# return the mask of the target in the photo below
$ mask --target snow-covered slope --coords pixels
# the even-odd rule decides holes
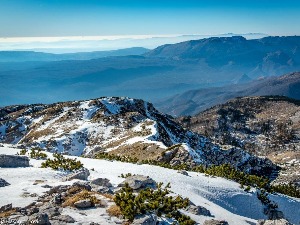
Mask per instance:
[[[170,183],[172,191],[183,196],[188,198],[197,205],[203,206],[209,210],[216,219],[222,219],[227,221],[231,225],[243,225],[256,224],[256,220],[265,218],[262,205],[256,196],[254,188],[248,193],[242,190],[237,183],[221,178],[217,178],[209,177],[199,173],[189,172],[189,176],[182,175],[173,170],[163,168],[149,165],[140,165],[111,161],[83,158],[79,158],[86,168],[90,169],[91,174],[89,179],[100,178],[108,178],[115,187],[125,179],[119,177],[121,173],[128,173],[145,175],[149,176],[158,182]],[[39,195],[49,189],[40,187],[46,184],[54,186],[63,183],[60,178],[66,174],[62,172],[39,168],[42,161],[30,159],[31,168],[0,168],[0,177],[4,179],[12,185],[0,188],[0,206],[6,204],[11,203],[15,206],[24,206],[32,202],[37,197],[25,197],[23,192],[34,193]],[[271,199],[276,201],[287,219],[296,224],[300,221],[299,207],[300,209],[300,200],[291,198],[281,195],[270,195]],[[72,216],[87,222],[96,218],[100,224],[113,224],[104,212],[90,210],[88,216],[82,216],[72,214]],[[14,154],[20,150],[18,149],[7,147],[0,147],[0,154]],[[210,218],[203,216],[196,216],[191,214],[190,216],[200,224]],[[32,185],[36,180],[44,180],[42,184]],[[63,213],[67,214],[74,213],[65,209]],[[94,215],[101,213],[103,217]],[[49,157],[52,154],[48,153]]]
[[[269,160],[257,158],[238,148],[233,148],[225,151],[203,136],[184,129],[169,116],[158,112],[150,103],[135,99],[111,97],[107,98],[103,97],[98,99],[83,101],[65,102],[48,105],[27,105],[11,106],[0,109],[0,142],[30,146],[37,146],[52,152],[56,151],[78,156],[82,155],[92,155],[96,152],[101,151],[143,159],[161,160],[173,163],[180,163],[203,164],[207,165],[228,163],[248,172],[268,175],[276,168]],[[176,144],[182,144],[171,154],[168,148]],[[172,158],[165,159],[163,155],[167,156],[172,155]]]

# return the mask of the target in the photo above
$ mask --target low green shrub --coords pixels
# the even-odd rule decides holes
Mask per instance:
[[[158,216],[165,215],[170,218],[174,218],[178,221],[180,225],[193,225],[196,223],[190,219],[190,217],[182,215],[178,210],[185,208],[189,205],[189,199],[185,198],[184,200],[181,196],[169,196],[170,192],[169,188],[171,188],[169,184],[162,188],[162,183],[159,183],[157,189],[155,190],[148,188],[145,189],[136,194],[134,193],[132,188],[127,184],[116,194],[114,200],[117,206],[119,206],[122,213],[124,217],[130,221],[133,221],[136,216],[140,214],[154,213]]]
[[[57,170],[59,169],[71,171],[77,170],[81,168],[83,168],[83,164],[78,160],[76,159],[65,158],[62,154],[54,153],[53,155],[54,159],[48,159],[44,162],[43,162],[41,166],[42,168],[46,168],[48,167]]]
[[[38,148],[35,148],[31,149],[31,150],[29,154],[30,158],[37,159],[47,159],[47,155],[41,151],[43,150]]]

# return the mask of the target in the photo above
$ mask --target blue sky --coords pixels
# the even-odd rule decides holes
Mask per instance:
[[[251,32],[266,33],[270,35],[300,35],[300,0],[286,0],[282,1],[270,0],[194,0],[90,0],[0,0],[0,37],[38,37],[61,36],[82,36],[105,35],[115,35],[192,34],[246,33]]]

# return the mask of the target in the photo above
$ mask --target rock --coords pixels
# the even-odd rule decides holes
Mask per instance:
[[[55,193],[59,193],[66,192],[69,188],[71,186],[67,185],[60,185],[53,187],[48,191],[46,192],[51,195]]]
[[[39,213],[39,214],[32,216],[29,218],[29,221],[31,221],[31,223],[38,225],[51,225],[50,221],[49,223],[49,218],[47,214],[45,213]]]
[[[132,221],[132,225],[156,225],[157,221],[157,216],[154,214],[144,214],[146,215],[142,215],[139,217],[135,218],[133,222]]]
[[[111,186],[112,188],[112,185],[109,180],[110,179],[104,178],[99,178],[92,180],[91,183],[93,185],[101,186],[110,188]]]
[[[198,215],[208,216],[210,217],[212,216],[209,210],[201,206],[190,205],[187,209],[187,211],[193,214]]]
[[[52,202],[55,204],[61,204],[62,202],[62,196],[59,192],[58,194],[55,194],[51,201]]]
[[[0,178],[0,187],[3,187],[11,185],[6,181],[4,179]]]
[[[92,206],[92,204],[90,200],[88,199],[83,199],[85,200],[81,200],[74,203],[74,206],[77,208],[88,208]]]
[[[208,220],[204,221],[203,225],[228,225],[228,222],[224,221],[222,221],[211,219],[213,220]]]
[[[45,188],[52,188],[52,186],[45,184],[47,185],[43,185],[40,187]]]
[[[186,176],[188,176],[188,172],[184,170],[180,170],[177,172]]]
[[[70,174],[64,178],[63,177],[63,181],[69,181],[75,179],[83,180],[87,180],[87,179],[90,174],[89,170],[85,168],[81,168],[83,169],[78,170],[71,174]]]
[[[0,207],[0,213],[3,212],[4,212],[8,211],[12,209],[12,204],[6,204],[8,205],[4,205]]]
[[[110,188],[102,186],[100,186],[92,188],[92,191],[104,194],[104,193],[109,194],[113,194],[113,192]]]
[[[68,215],[59,215],[61,216],[53,217],[53,220],[56,220],[67,223],[74,223],[76,222],[75,219]]]
[[[280,220],[259,220],[257,224],[258,225],[293,225],[287,221],[288,220],[282,219],[278,219]]]
[[[13,167],[11,168],[20,167],[29,167],[29,158],[26,156],[22,156],[10,155],[0,154],[0,167]]]
[[[50,219],[54,217],[56,217],[60,215],[62,211],[62,208],[56,207],[51,204],[46,204],[42,207],[40,207],[40,211],[47,214],[48,215]]]
[[[141,189],[149,187],[152,188],[156,188],[156,182],[151,178],[147,176],[139,175],[132,175],[134,176],[127,177],[122,183],[117,186],[122,187],[124,187],[127,182],[132,189],[136,190]]]
[[[74,182],[72,186],[75,187],[77,187],[88,190],[89,191],[91,191],[92,187],[90,186],[88,182],[83,182],[77,181],[79,182]]]

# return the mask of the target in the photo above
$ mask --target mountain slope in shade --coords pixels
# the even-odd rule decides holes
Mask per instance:
[[[37,146],[52,152],[57,151],[72,155],[92,155],[97,152],[104,151],[114,154],[129,156],[140,160],[147,159],[157,160],[169,163],[173,165],[184,163],[195,165],[201,164],[206,165],[229,163],[237,168],[249,173],[270,175],[278,168],[267,159],[258,158],[238,148],[232,148],[224,150],[205,137],[184,129],[170,117],[157,111],[152,104],[139,100],[127,98],[102,98],[85,101],[66,102],[47,105],[24,105],[4,107],[0,111],[0,141],[4,143],[16,143],[28,146]]]
[[[300,101],[284,97],[276,96],[269,96],[267,97],[246,97],[234,99],[229,101],[224,104],[213,107],[192,117],[184,117],[177,119],[185,128],[200,134],[204,134],[212,139],[216,143],[223,145],[228,145],[240,147],[253,154],[259,156],[264,156],[269,158],[276,164],[284,168],[275,182],[285,182],[290,181],[300,186]]]
[[[174,116],[189,115],[194,115],[198,113],[215,105],[224,103],[230,99],[237,97],[248,96],[280,95],[285,96],[296,99],[300,99],[300,72],[296,72],[278,77],[263,78],[243,84],[230,85],[228,86],[194,90],[189,91],[169,98],[155,104],[158,109],[169,114]]]

